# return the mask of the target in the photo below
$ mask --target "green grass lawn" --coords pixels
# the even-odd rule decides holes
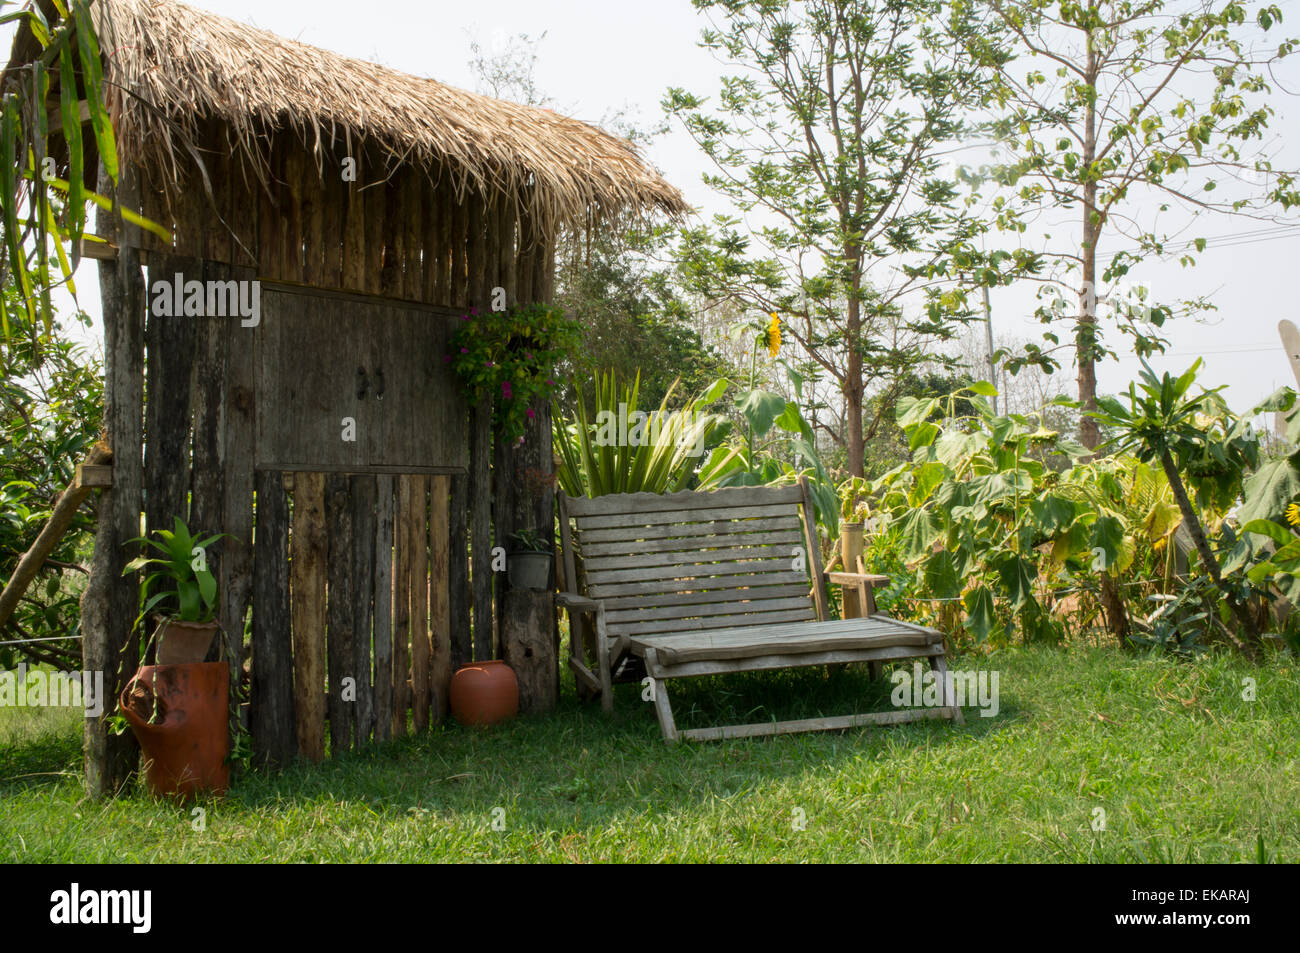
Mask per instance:
[[[0,858],[7,862],[712,861],[900,861],[1239,862],[1300,860],[1300,805],[1296,755],[1300,747],[1300,686],[1294,659],[1257,668],[1223,657],[1191,663],[1081,650],[1006,650],[979,663],[1000,672],[1001,712],[987,720],[969,708],[964,728],[933,721],[896,727],[666,747],[636,685],[620,689],[617,714],[608,718],[566,695],[557,713],[485,731],[450,727],[316,766],[241,777],[226,798],[205,801],[206,830],[193,830],[191,809],[155,801],[142,791],[106,803],[81,800],[79,718],[67,711],[0,709]],[[888,687],[854,671],[806,672],[676,684],[674,703],[680,726],[852,711],[856,705],[888,706]],[[1256,679],[1256,701],[1243,701],[1244,678]],[[1105,830],[1092,830],[1098,808],[1105,811]]]

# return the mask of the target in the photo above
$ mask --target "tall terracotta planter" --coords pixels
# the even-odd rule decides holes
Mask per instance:
[[[143,749],[147,783],[153,794],[189,799],[200,792],[225,793],[229,784],[228,754],[229,666],[220,662],[142,666],[123,691],[119,700],[124,715]]]

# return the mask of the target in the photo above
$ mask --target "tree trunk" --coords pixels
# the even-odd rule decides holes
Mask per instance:
[[[1079,293],[1079,315],[1075,332],[1078,396],[1085,412],[1080,421],[1080,442],[1091,451],[1101,443],[1100,428],[1097,420],[1085,413],[1096,410],[1096,370],[1095,366],[1097,329],[1096,308],[1096,257],[1100,223],[1096,207],[1097,181],[1090,179],[1083,184],[1082,284]],[[1085,170],[1090,168],[1096,157],[1096,132],[1097,122],[1095,104],[1090,101],[1086,109],[1082,165]],[[1092,36],[1089,32],[1087,43],[1087,82],[1095,88],[1098,66]]]
[[[1248,653],[1259,640],[1257,626],[1247,606],[1239,602],[1231,588],[1224,583],[1218,562],[1208,544],[1198,514],[1192,505],[1180,475],[1167,448],[1161,454],[1161,465],[1169,482],[1179,508],[1202,562],[1215,584],[1219,588],[1248,638],[1248,642],[1244,643],[1228,632],[1238,649]]]
[[[855,275],[847,304],[846,341],[848,347],[847,366],[844,381],[844,394],[846,402],[847,434],[847,466],[850,476],[864,477],[865,447],[863,425],[864,386],[860,336],[861,322],[860,302],[857,297],[860,279]]]
[[[1100,577],[1101,589],[1101,599],[1106,618],[1108,630],[1113,634],[1121,647],[1127,646],[1130,634],[1130,624],[1125,605],[1120,595],[1118,582],[1107,572],[1103,572]]]

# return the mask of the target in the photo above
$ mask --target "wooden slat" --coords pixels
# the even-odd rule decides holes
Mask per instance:
[[[689,662],[673,665],[662,664],[656,668],[651,668],[650,659],[654,649],[638,647],[637,641],[642,638],[658,638],[658,636],[628,637],[633,654],[644,653],[647,670],[650,674],[668,678],[701,676],[740,671],[750,672],[769,671],[791,668],[870,661],[880,662],[931,656],[941,654],[941,643],[920,650],[913,646],[829,651],[825,652],[776,654],[741,660],[720,660]]]
[[[374,735],[377,743],[391,739],[394,720],[393,689],[393,647],[394,521],[395,494],[394,477],[386,474],[376,476],[376,528],[374,586]]]
[[[796,597],[811,599],[808,586],[803,584],[759,585],[746,589],[733,588],[670,594],[642,594],[625,596],[607,597],[601,600],[607,611],[616,609],[645,608],[664,606],[692,606],[710,604]]]
[[[296,712],[294,681],[295,654],[291,642],[289,535],[289,508],[281,472],[261,471],[256,474],[257,520],[254,544],[254,608],[252,622],[252,662],[250,700],[250,726],[255,762],[263,766],[283,766],[292,761],[298,750],[295,738]]]
[[[427,180],[422,169],[415,165],[409,163],[401,176],[406,200],[402,203],[403,223],[402,297],[408,300],[421,300],[423,295],[423,265],[421,256],[423,244],[422,205]]]
[[[587,530],[620,527],[629,527],[628,537],[633,538],[639,535],[636,531],[643,527],[673,525],[695,520],[708,521],[723,519],[735,520],[759,517],[775,517],[791,515],[792,507],[788,504],[770,504],[741,507],[719,507],[699,509],[648,512],[644,514],[615,514],[578,517],[580,529]]]
[[[326,284],[324,275],[325,261],[325,191],[314,157],[309,156],[304,158],[301,169],[300,189],[304,245],[303,252],[303,282],[309,285],[318,286]]]
[[[346,191],[346,203],[343,211],[342,262],[342,284],[345,289],[361,292],[365,290],[365,273],[367,261],[366,244],[366,198],[371,190],[363,190],[365,171],[364,164],[365,155],[362,149],[353,147],[352,157],[355,161],[356,180],[344,183]]]
[[[631,550],[642,554],[698,551],[709,552],[701,547],[722,548],[745,546],[770,545],[780,547],[800,546],[805,542],[801,533],[792,528],[776,532],[754,533],[722,533],[702,539],[698,536],[677,537],[669,539],[624,541],[601,543],[588,543],[584,540],[582,551],[584,559],[591,560],[601,557],[624,555]]]
[[[385,223],[387,219],[387,188],[384,179],[386,171],[375,149],[369,148],[365,152],[368,171],[365,177],[365,253],[364,290],[370,294],[380,294],[382,290],[382,277],[385,255]]]
[[[146,521],[149,532],[159,529],[172,530],[174,517],[189,518],[190,455],[179,451],[190,443],[191,387],[195,357],[195,319],[182,316],[156,316],[151,310],[148,316],[145,337],[148,380],[145,428],[145,481],[150,490],[145,501]],[[201,277],[201,267],[196,259],[167,255],[156,258],[148,270],[148,300],[153,301],[155,284],[165,282],[169,288],[177,273]]]
[[[489,310],[489,295],[491,283],[488,279],[488,264],[486,252],[487,230],[485,219],[486,200],[482,193],[476,190],[471,193],[471,200],[468,212],[468,264],[470,276],[469,304],[484,313]]]
[[[302,245],[305,225],[303,203],[303,180],[306,161],[300,144],[294,142],[287,148],[283,169],[285,187],[281,194],[283,206],[281,211],[285,219],[279,278],[287,281],[304,282],[303,252]]]
[[[952,708],[936,708],[932,709],[910,709],[765,723],[682,730],[680,734],[681,739],[692,741],[721,740],[779,735],[826,730],[836,730],[869,725],[892,725],[924,720],[935,720],[952,717]]]
[[[427,303],[439,303],[437,296],[437,265],[439,249],[439,238],[438,231],[439,223],[436,180],[436,169],[421,180],[420,190],[422,242],[423,258],[421,264],[421,300]]]
[[[406,206],[403,190],[404,172],[399,168],[394,171],[382,187],[385,194],[383,233],[384,249],[383,263],[380,276],[380,293],[386,297],[399,298],[403,296],[403,263],[405,255],[405,232]]]
[[[432,650],[430,672],[432,720],[439,724],[449,712],[449,689],[453,669],[449,574],[450,541],[449,537],[450,477],[436,476],[430,479],[429,566],[429,615]]]
[[[814,520],[814,505],[809,482],[807,477],[800,477],[799,487],[803,503],[803,519],[805,530],[807,553],[807,563],[812,586],[812,591],[819,619],[826,620],[830,618],[826,595],[819,540]]]
[[[293,529],[291,542],[292,610],[294,692],[298,745],[301,754],[315,762],[323,759],[325,751],[325,710],[326,596],[328,549],[324,474],[299,472],[293,475]]]
[[[243,672],[245,618],[252,598],[253,572],[255,414],[253,329],[243,328],[239,321],[230,320],[225,327],[231,340],[228,353],[224,437],[225,472],[222,529],[232,537],[223,542],[221,569],[221,620],[226,635],[232,683],[238,686]],[[255,269],[248,267],[231,267],[230,276],[239,281],[255,280]],[[241,222],[247,211],[237,208],[231,213]]]
[[[353,586],[354,598],[351,675],[355,678],[356,699],[353,722],[355,746],[367,745],[374,728],[373,678],[371,656],[376,545],[377,535],[376,512],[377,478],[372,474],[351,477]]]
[[[788,563],[783,557],[778,559],[752,560],[740,559],[687,566],[665,566],[627,569],[619,568],[594,569],[587,566],[587,578],[590,586],[624,582],[692,579],[705,580],[715,576],[731,576],[747,573],[766,575],[778,573],[777,567]]]
[[[792,572],[762,574],[743,573],[711,577],[705,579],[663,580],[593,584],[588,580],[587,593],[592,598],[601,599],[612,596],[637,595],[660,596],[699,590],[719,590],[748,588],[757,585],[808,584],[803,574]]]
[[[812,608],[811,598],[806,595],[775,598],[755,598],[743,601],[734,599],[714,604],[699,604],[655,606],[640,606],[606,612],[607,622],[612,628],[622,623],[633,621],[672,620],[751,613],[758,615],[764,613],[797,609],[805,611],[805,618],[811,618]]]
[[[670,634],[719,628],[727,628],[745,625],[766,625],[790,622],[806,622],[812,617],[809,608],[763,613],[744,613],[695,619],[654,621],[639,623],[625,622],[607,625],[610,635],[629,635]]]
[[[328,560],[328,710],[331,753],[335,757],[352,748],[354,703],[344,697],[345,679],[357,678],[353,668],[353,638],[355,594],[353,583],[352,505],[350,498],[348,477],[342,474],[329,474],[326,479],[326,499],[329,533]]]
[[[778,532],[802,535],[802,524],[796,515],[790,514],[776,518],[748,519],[733,520],[723,519],[703,522],[630,529],[626,527],[617,527],[597,529],[578,528],[578,537],[585,553],[587,545],[610,543],[626,547],[629,541],[634,540],[638,542],[638,551],[649,551],[640,549],[641,541],[662,540],[666,541],[701,536],[742,536],[751,532]],[[684,548],[705,543],[698,541],[692,543],[687,541]]]
[[[267,157],[267,170],[268,182],[259,184],[257,193],[258,239],[258,269],[261,276],[268,279],[282,278],[280,257],[284,242],[282,234],[285,224],[281,209],[282,184],[281,171],[283,152],[278,146],[284,133],[272,133],[269,138],[269,151]]]
[[[491,403],[485,400],[474,406],[471,432],[470,495],[470,539],[472,567],[474,661],[492,660],[494,649],[492,601],[491,541],[491,522],[492,490],[489,472],[489,463],[491,451]]]
[[[472,600],[469,577],[468,550],[468,509],[469,489],[468,474],[461,472],[450,477],[449,537],[448,560],[449,624],[451,636],[451,667],[453,672],[471,660],[473,656],[471,617]]]
[[[408,731],[408,715],[411,703],[410,675],[411,613],[411,570],[414,546],[411,514],[413,509],[413,482],[407,477],[398,476],[396,480],[397,500],[394,521],[393,655],[392,674],[393,719],[392,724],[393,737],[403,737]]]
[[[656,648],[661,662],[671,664],[700,661],[756,658],[776,654],[794,654],[880,648],[908,647],[927,652],[931,643],[927,635],[900,628],[883,632],[859,630],[851,626],[795,637],[786,634],[787,627],[778,625],[764,625],[740,631],[676,633],[637,642],[643,646]],[[832,620],[836,622],[851,622],[855,620]]]
[[[468,299],[467,236],[467,204],[471,191],[467,188],[463,196],[452,205],[450,305],[457,308],[469,308],[471,303]]]
[[[435,284],[432,302],[442,306],[453,307],[450,286],[452,211],[453,202],[450,176],[444,167],[441,171],[440,179],[434,199],[436,207],[437,229],[437,236],[435,248]]]
[[[582,517],[618,514],[639,514],[693,510],[708,510],[727,507],[748,507],[781,504],[797,504],[802,502],[802,494],[798,485],[781,487],[735,487],[706,492],[688,490],[666,494],[645,493],[609,494],[593,498],[578,497],[569,499],[569,510],[572,516]]]
[[[400,476],[398,480],[411,483],[411,508],[408,516],[409,526],[411,662],[411,673],[413,722],[416,731],[428,730],[430,722],[431,698],[431,660],[432,652],[429,631],[428,491],[430,478],[423,475]]]
[[[797,555],[803,555],[803,546],[799,545],[800,554],[794,554],[790,546],[762,545],[713,549],[698,549],[669,552],[652,552],[641,555],[609,555],[592,558],[584,551],[585,563],[589,574],[644,567],[662,567],[669,570],[675,570],[674,576],[692,575],[697,567],[707,568],[713,564],[733,560],[784,560],[792,564]]]
[[[343,287],[343,245],[349,190],[343,181],[337,157],[331,151],[324,160],[321,199],[323,203],[321,286],[336,289]]]

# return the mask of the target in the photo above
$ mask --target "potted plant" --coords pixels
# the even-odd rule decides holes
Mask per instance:
[[[141,584],[143,606],[136,622],[137,626],[156,609],[160,620],[155,632],[157,663],[165,665],[203,662],[220,627],[215,620],[217,591],[217,583],[207,566],[206,549],[227,534],[195,537],[181,518],[175,517],[173,531],[159,530],[153,534],[158,539],[140,538],[130,541],[154,547],[162,556],[143,555],[131,561],[124,570],[124,575],[150,567],[157,567],[145,577]]]
[[[537,533],[531,530],[521,530],[510,537],[515,543],[515,547],[507,553],[507,570],[511,587],[538,590],[544,590],[548,588],[552,554],[546,549]]]
[[[528,424],[536,415],[534,408],[550,400],[558,387],[552,369],[573,351],[579,339],[579,324],[565,317],[560,309],[542,304],[530,304],[503,311],[493,311],[481,315],[476,309],[463,316],[445,360],[459,376],[466,398],[474,403],[484,400],[492,400],[494,428],[499,439],[506,441],[521,441]]]

